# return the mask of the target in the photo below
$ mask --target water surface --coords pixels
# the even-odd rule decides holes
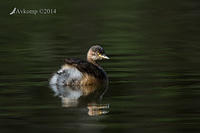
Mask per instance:
[[[199,43],[200,21],[200,2],[196,0],[176,0],[160,1],[156,0],[110,1],[52,1],[25,1],[14,1],[2,2],[1,9],[0,28],[1,26],[0,39],[0,129],[1,133],[30,132],[54,132],[59,133],[64,132],[71,133],[88,132],[99,133],[103,132],[108,133],[124,133],[129,132],[152,133],[158,132],[167,133],[186,133],[199,132],[200,118],[200,68],[200,47]],[[96,105],[99,109],[102,106],[106,108],[106,114],[90,116],[88,113],[92,107],[87,105],[71,107],[63,106],[62,100],[49,86],[48,81],[54,72],[59,69],[62,64],[64,59],[68,57],[76,57],[85,59],[87,51],[93,43],[98,43],[103,46],[107,54],[112,59],[100,63],[109,76],[109,87],[102,100]],[[10,11],[12,11],[13,7],[31,9],[38,8],[57,8],[57,14],[53,15],[15,15],[9,16]]]

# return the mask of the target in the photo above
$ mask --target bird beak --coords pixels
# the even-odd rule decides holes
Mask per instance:
[[[104,59],[110,59],[108,56],[104,55],[100,55],[100,57],[102,57]]]

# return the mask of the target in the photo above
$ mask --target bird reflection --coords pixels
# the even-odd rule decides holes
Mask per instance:
[[[109,104],[88,104],[87,109],[88,107],[88,115],[91,116],[95,116],[107,114],[109,111],[108,112],[109,106]]]
[[[50,85],[51,89],[54,91],[55,95],[61,98],[62,106],[63,107],[69,108],[70,107],[87,107],[89,116],[97,116],[107,114],[109,111],[109,104],[101,104],[101,103],[103,96],[107,90],[108,87],[106,86],[68,86]]]

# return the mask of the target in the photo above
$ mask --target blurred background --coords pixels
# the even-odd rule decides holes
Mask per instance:
[[[2,1],[0,7],[0,116],[0,133],[30,132],[71,133],[89,132],[96,133],[127,133],[131,132],[150,133],[160,132],[165,133],[198,133],[200,130],[200,62],[200,0],[170,0],[166,1],[154,0],[105,0],[99,1],[87,0],[83,1],[63,0],[58,1],[52,0],[10,0],[6,1]],[[104,96],[102,104],[109,104],[109,114],[98,116],[89,116],[87,107],[78,107],[66,108],[62,106],[61,99],[55,96],[48,84],[48,80],[55,71],[59,69],[62,64],[64,59],[68,57],[76,57],[85,59],[87,51],[94,44],[100,44],[105,49],[106,53],[111,59],[100,63],[107,73],[110,81],[108,90]],[[56,14],[37,15],[25,14],[18,14],[8,15],[15,8],[22,9],[56,9]]]

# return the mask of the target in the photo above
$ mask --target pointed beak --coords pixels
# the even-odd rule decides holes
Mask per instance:
[[[102,57],[104,59],[110,59],[108,56],[104,55],[100,55],[100,57]]]

